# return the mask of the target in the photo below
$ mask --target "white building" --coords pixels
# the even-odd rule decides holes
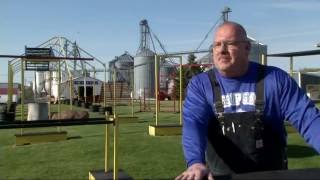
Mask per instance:
[[[79,97],[80,99],[85,97],[94,97],[100,95],[101,91],[101,88],[103,84],[103,81],[90,77],[79,77],[73,80],[73,93],[74,97],[73,98]],[[61,86],[61,96],[59,97],[66,99],[70,99],[70,81],[68,80],[63,82],[62,82],[60,86]],[[55,87],[52,87],[54,92],[55,88]]]

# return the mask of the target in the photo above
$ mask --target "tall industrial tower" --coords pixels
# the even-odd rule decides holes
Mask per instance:
[[[143,19],[145,20],[140,21],[139,26],[140,24],[140,41],[136,56],[134,58],[134,97],[136,98],[147,97],[147,98],[154,97],[154,58],[155,54],[150,48],[151,35],[147,20]]]

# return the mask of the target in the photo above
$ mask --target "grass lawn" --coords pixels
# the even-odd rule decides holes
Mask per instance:
[[[68,133],[69,140],[65,141],[29,145],[23,146],[13,146],[15,139],[14,134],[19,130],[0,130],[0,179],[88,179],[88,171],[93,170],[104,169],[104,149],[105,125],[91,125],[89,126],[77,126],[63,127]],[[128,174],[136,179],[172,179],[185,169],[185,164],[182,151],[181,142],[181,136],[157,137],[148,136],[148,125],[154,123],[153,113],[149,112],[136,113],[139,118],[140,123],[121,124],[120,131],[119,164],[120,168],[125,170]],[[315,151],[309,148],[295,131],[290,129],[288,150],[289,160],[289,168],[307,168],[316,167],[320,168],[320,156],[316,155]],[[174,124],[179,122],[179,114],[169,113],[161,113],[160,118],[160,124]],[[132,111],[129,106],[119,106],[117,111],[124,115]],[[91,113],[89,117],[99,117],[98,113]],[[68,108],[65,104],[62,109]]]

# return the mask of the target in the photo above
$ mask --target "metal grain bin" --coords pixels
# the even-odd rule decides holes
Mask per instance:
[[[154,85],[155,87],[154,78],[155,80],[154,74],[155,58],[154,60],[155,54],[155,53],[149,49],[142,49],[134,58],[134,83],[135,95],[134,93],[135,98],[143,97],[150,98],[155,97],[154,94]]]

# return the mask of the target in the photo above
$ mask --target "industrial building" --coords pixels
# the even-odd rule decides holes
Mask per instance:
[[[84,101],[85,97],[88,102],[93,102],[93,98],[95,98],[95,101],[99,100],[99,98],[101,94],[101,89],[103,85],[103,81],[90,77],[80,77],[73,79],[71,83],[73,88],[72,91],[73,91],[73,95],[72,99],[76,99],[76,98],[81,100]],[[66,99],[70,99],[70,80],[68,80],[61,83],[61,93],[60,97]]]

